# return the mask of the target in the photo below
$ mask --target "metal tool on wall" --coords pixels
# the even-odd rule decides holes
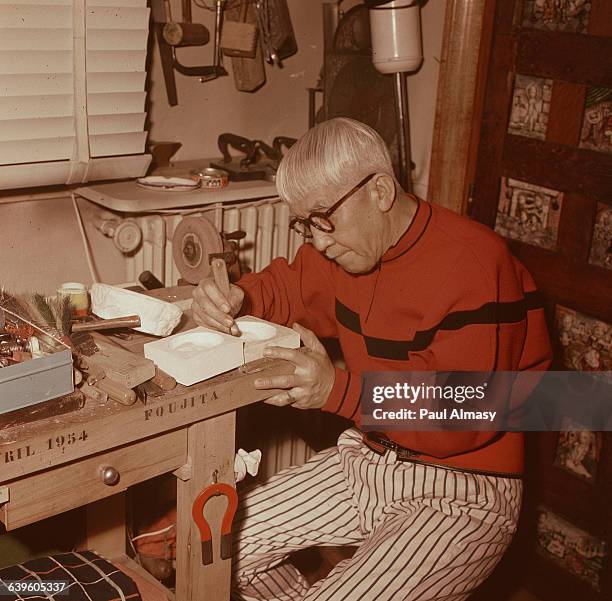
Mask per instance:
[[[289,57],[297,52],[297,44],[293,30],[286,0],[255,0],[260,35],[265,59],[269,64],[282,67],[282,60]]]
[[[182,0],[182,22],[174,22],[170,14],[166,14],[166,0],[151,0],[152,12],[155,32],[159,47],[169,105],[174,106],[178,104],[175,75],[175,70],[186,76],[198,77],[200,82],[209,81],[228,74],[221,64],[220,39],[224,8],[226,0],[215,0],[215,24],[213,58],[213,64],[205,66],[187,66],[179,62],[176,53],[177,47],[206,45],[211,37],[205,25],[191,22],[191,0]]]

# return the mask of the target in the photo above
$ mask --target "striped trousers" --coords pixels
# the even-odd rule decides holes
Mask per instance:
[[[341,435],[337,446],[318,453],[304,465],[286,469],[244,495],[235,521],[234,592],[238,599],[278,601],[413,601],[464,600],[490,573],[508,547],[516,528],[522,494],[522,480],[469,473],[427,465],[397,461],[393,452],[377,455],[363,444],[360,433],[352,428]],[[306,546],[332,546],[353,545],[359,547],[353,557],[339,562],[326,578],[309,587],[301,573],[286,560],[289,554]]]

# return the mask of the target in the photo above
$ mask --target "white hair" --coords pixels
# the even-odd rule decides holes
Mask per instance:
[[[332,189],[339,189],[354,185],[362,178],[372,173],[386,173],[395,180],[390,154],[384,141],[375,130],[361,122],[347,118],[335,118],[319,124],[309,130],[287,151],[278,168],[276,180],[277,191],[282,199],[289,202],[300,202],[315,192]]]

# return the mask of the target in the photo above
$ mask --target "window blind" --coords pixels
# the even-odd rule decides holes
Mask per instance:
[[[149,15],[145,0],[0,0],[0,189],[64,183],[83,183],[91,180],[144,176],[151,157],[145,154],[145,68]]]

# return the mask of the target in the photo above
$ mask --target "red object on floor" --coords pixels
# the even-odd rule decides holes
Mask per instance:
[[[172,507],[167,513],[157,520],[147,525],[146,529],[141,529],[135,536],[140,536],[147,533],[157,532],[161,530],[167,530],[164,532],[140,538],[134,541],[134,545],[137,552],[142,556],[164,559],[176,559],[176,507]]]

